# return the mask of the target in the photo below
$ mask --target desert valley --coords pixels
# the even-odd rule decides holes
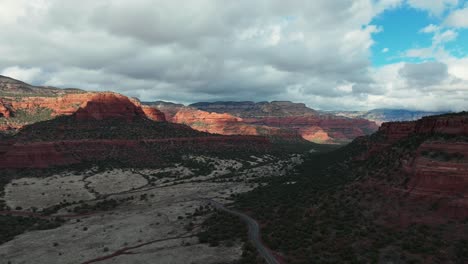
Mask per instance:
[[[242,0],[230,1],[208,0],[0,0],[0,264],[443,264],[468,264],[468,44],[468,0]]]
[[[434,263],[466,259],[468,223],[468,114],[452,113],[430,116],[414,121],[384,123],[379,127],[375,122],[359,117],[346,117],[316,111],[301,104],[286,102],[233,102],[199,103],[188,106],[164,102],[146,103],[111,92],[87,92],[80,90],[33,86],[7,77],[0,77],[2,138],[0,143],[2,244],[0,250],[1,263],[147,263],[155,260],[159,263],[263,263],[307,263],[309,259],[336,262],[347,260],[358,262],[406,261]],[[247,215],[260,226],[262,243],[268,253],[257,251],[250,232],[237,215],[221,210],[219,206]]]

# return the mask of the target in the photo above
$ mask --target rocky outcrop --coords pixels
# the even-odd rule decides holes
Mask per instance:
[[[11,106],[7,104],[0,99],[0,117],[9,118],[11,115]]]
[[[464,195],[468,195],[468,142],[457,142],[429,141],[420,145],[414,158],[404,164],[404,170],[411,176],[407,187],[421,191],[455,194]]]
[[[167,121],[165,116],[164,113],[157,109],[152,107],[146,106],[142,106],[142,109],[146,116],[152,120],[155,121],[160,121],[162,122]]]
[[[146,116],[141,107],[138,106],[131,102],[129,98],[124,96],[112,93],[100,93],[93,95],[83,108],[82,106],[76,111],[75,116],[77,120],[90,120],[88,119],[100,120],[114,118],[123,119],[121,120],[131,121],[135,118],[142,118],[146,117]]]
[[[228,114],[209,113],[204,111],[197,110],[189,108],[183,108],[176,113],[173,117],[171,121],[177,123],[181,124],[185,124],[199,131],[207,132],[216,134],[229,135],[258,135],[258,133],[255,126],[249,125],[242,123],[242,119]]]
[[[112,115],[117,112],[121,112],[123,105],[127,105],[130,116],[136,113],[143,114],[155,121],[166,121],[164,114],[157,109],[141,105],[139,101],[132,99],[116,93],[108,92],[96,93],[98,92],[88,92],[86,93],[72,93],[61,96],[53,97],[21,97],[17,98],[5,97],[0,103],[0,119],[3,112],[3,117],[7,119],[7,124],[0,130],[17,129],[34,122],[41,121],[53,118],[57,116],[68,115],[72,115],[89,104],[94,110],[101,113],[98,115]],[[20,112],[24,113],[29,117],[24,120],[20,118],[15,114]],[[104,106],[101,102],[104,100],[110,100],[114,103]],[[84,119],[86,114],[81,110],[80,114]],[[42,115],[35,118],[40,112]],[[99,118],[96,112],[94,117]],[[45,111],[49,116],[44,116]],[[7,109],[2,112],[3,107]],[[128,104],[130,101],[131,105]],[[103,108],[110,107],[107,109]]]
[[[451,217],[462,219],[468,216],[468,143],[466,139],[468,135],[468,113],[459,113],[427,117],[411,122],[402,122],[384,123],[376,134],[370,137],[361,138],[352,143],[364,148],[365,152],[356,159],[372,161],[369,166],[373,167],[376,163],[385,168],[376,167],[370,170],[372,177],[368,180],[378,181],[383,191],[387,193],[388,197],[403,197],[398,199],[414,207],[423,205],[430,209],[425,214],[432,215],[433,220],[441,217]],[[425,219],[420,221],[432,221]]]
[[[187,108],[182,104],[178,104],[169,102],[161,101],[156,101],[154,102],[144,102],[142,103],[143,105],[148,107],[157,109],[162,112],[165,116],[166,120],[169,122],[174,122],[173,119],[176,114],[182,109]]]
[[[413,134],[436,134],[459,135],[468,135],[468,113],[460,113],[458,114],[450,114],[426,117],[416,121],[383,123],[378,132],[386,137],[387,143],[392,143]]]

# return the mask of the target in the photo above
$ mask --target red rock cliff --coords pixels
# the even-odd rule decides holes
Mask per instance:
[[[81,107],[76,111],[75,116],[77,120],[86,120],[90,119],[101,120],[111,118],[116,118],[123,119],[127,121],[131,121],[136,117],[144,117],[146,116],[141,107],[138,106],[131,102],[129,98],[118,94],[108,93],[99,93],[92,96],[88,102],[82,107]]]

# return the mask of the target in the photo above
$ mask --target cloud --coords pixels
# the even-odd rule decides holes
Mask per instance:
[[[457,6],[459,2],[458,0],[408,0],[408,4],[413,7],[419,9],[427,11],[433,15],[439,16],[443,14],[442,13],[448,9],[451,9]]]
[[[25,82],[32,83],[36,83],[42,72],[40,68],[23,68],[15,66],[11,67],[9,67],[0,72],[0,75],[6,76],[24,81]]]
[[[427,26],[420,30],[421,33],[434,33],[440,30],[440,27],[433,24],[431,24]]]
[[[468,7],[464,7],[466,8],[456,10],[450,14],[449,15],[446,19],[444,23],[445,24],[449,26],[460,28],[468,28]]]
[[[159,0],[82,0],[78,2],[69,0],[1,0],[0,25],[2,32],[0,43],[0,72],[35,84],[82,88],[92,90],[112,90],[145,100],[167,100],[187,103],[218,100],[291,100],[304,102],[313,108],[330,109],[361,109],[393,104],[399,106],[405,90],[407,79],[398,73],[402,65],[375,69],[370,62],[370,49],[374,44],[373,36],[384,30],[370,21],[385,10],[402,5],[403,0],[315,0],[300,0],[288,2],[282,0],[236,1],[200,0],[175,1]],[[434,34],[434,42],[445,43],[456,38],[457,32],[437,29],[429,32]],[[466,64],[447,62],[448,72],[462,73]],[[410,71],[407,78],[414,77],[415,73]]]
[[[389,52],[389,48],[384,48],[380,51],[383,53],[385,53]]]
[[[406,63],[399,71],[399,75],[407,81],[410,86],[420,87],[424,87],[436,85],[440,84],[444,81],[449,77],[448,72],[448,68],[445,64],[438,62],[423,62],[425,63],[414,64]]]

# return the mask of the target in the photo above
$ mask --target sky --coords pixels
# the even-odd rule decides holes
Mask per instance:
[[[456,0],[244,0],[229,1],[208,0],[0,0],[0,74],[38,85],[79,88],[98,91],[114,91],[146,101],[163,100],[184,103],[227,100],[240,101],[259,101],[286,100],[305,103],[311,108],[323,110],[367,110],[377,108],[392,108],[435,111],[457,111],[468,110],[468,1]]]

